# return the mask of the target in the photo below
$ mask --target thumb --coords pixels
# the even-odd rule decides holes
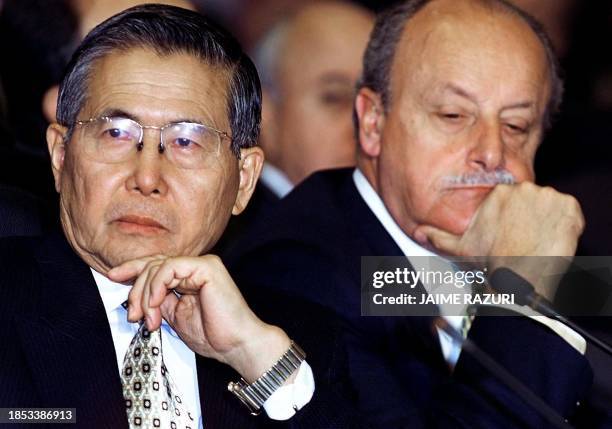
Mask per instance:
[[[420,244],[425,245],[430,244],[437,250],[443,253],[453,255],[459,255],[461,236],[456,235],[432,226],[423,225],[418,227],[417,227],[414,233],[414,237]]]

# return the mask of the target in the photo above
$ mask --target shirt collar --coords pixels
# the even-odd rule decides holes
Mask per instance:
[[[294,187],[294,186],[289,179],[280,169],[266,162],[263,167],[260,179],[270,190],[280,198],[285,197]]]
[[[360,170],[356,168],[353,174],[353,179],[359,193],[365,202],[376,217],[382,224],[385,229],[393,239],[405,256],[438,256],[421,246],[409,237],[395,222],[385,206],[383,201]]]
[[[118,308],[127,300],[131,287],[118,283],[112,281],[98,272],[91,268],[90,267],[92,273],[100,295],[107,315],[114,311]]]
[[[109,315],[115,311],[124,307],[122,305],[127,299],[132,286],[114,282],[109,279],[92,268],[90,268],[92,273],[100,295],[102,299],[106,314],[109,319]],[[172,336],[179,338],[178,334],[172,329],[165,319],[162,318],[162,327],[167,329]]]

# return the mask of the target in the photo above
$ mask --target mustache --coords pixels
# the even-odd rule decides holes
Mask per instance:
[[[500,169],[489,172],[476,172],[466,173],[459,175],[450,175],[443,178],[443,182],[446,187],[477,186],[493,186],[499,184],[506,184],[511,185],[516,183],[516,179],[512,173],[504,169]]]
[[[115,203],[109,207],[105,215],[105,219],[108,223],[126,216],[134,215],[141,217],[146,217],[152,219],[170,231],[175,230],[178,223],[176,217],[167,210],[162,207],[151,205],[151,202],[123,202],[119,203]]]

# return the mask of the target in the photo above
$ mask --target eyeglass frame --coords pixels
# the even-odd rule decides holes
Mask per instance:
[[[201,126],[216,133],[220,139],[227,138],[230,142],[233,142],[233,138],[226,132],[205,124],[194,122],[181,121],[168,123],[162,126],[143,125],[137,121],[126,116],[117,115],[115,116],[105,116],[92,117],[88,119],[75,121],[70,128],[72,128],[77,125],[86,125],[102,119],[107,121],[113,119],[123,119],[131,121],[140,128],[140,135],[137,145],[136,143],[137,152],[143,149],[144,130],[147,129],[160,130],[160,135],[158,147],[159,152],[162,153],[165,151],[165,144],[163,140],[163,131],[169,127],[184,124]],[[234,155],[240,160],[240,153]],[[69,130],[67,137],[72,134]]]

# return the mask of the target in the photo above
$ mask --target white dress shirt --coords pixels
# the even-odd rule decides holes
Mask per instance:
[[[284,198],[294,187],[293,183],[289,179],[286,174],[276,167],[267,162],[265,162],[262,169],[260,180],[263,183],[279,198]]]
[[[406,257],[435,257],[439,259],[439,256],[424,248],[410,238],[396,223],[386,208],[382,200],[360,170],[356,168],[353,174],[353,179],[359,193],[367,205],[389,234]],[[583,355],[586,350],[586,340],[567,326],[553,319],[540,315],[528,307],[520,306],[512,306],[512,310],[516,311],[537,321],[547,326],[569,343],[573,347]],[[447,363],[454,367],[458,359],[461,349],[460,345],[444,332],[438,329],[438,334],[443,355]],[[454,329],[459,330],[464,316],[447,316],[441,308],[441,314]]]
[[[173,381],[179,388],[187,408],[196,414],[199,425],[202,429],[202,419],[207,417],[201,414],[195,353],[183,342],[172,328],[162,319],[161,331],[164,362]],[[127,312],[121,304],[126,301],[131,287],[113,282],[96,271],[91,269],[103,303],[110,326],[117,359],[118,372],[121,373],[125,354],[133,337],[137,331],[140,324],[127,322]],[[276,420],[287,420],[295,414],[294,406],[299,410],[311,400],[315,388],[313,373],[307,362],[303,361],[292,384],[285,385],[278,389],[264,404],[264,408],[269,417]]]

